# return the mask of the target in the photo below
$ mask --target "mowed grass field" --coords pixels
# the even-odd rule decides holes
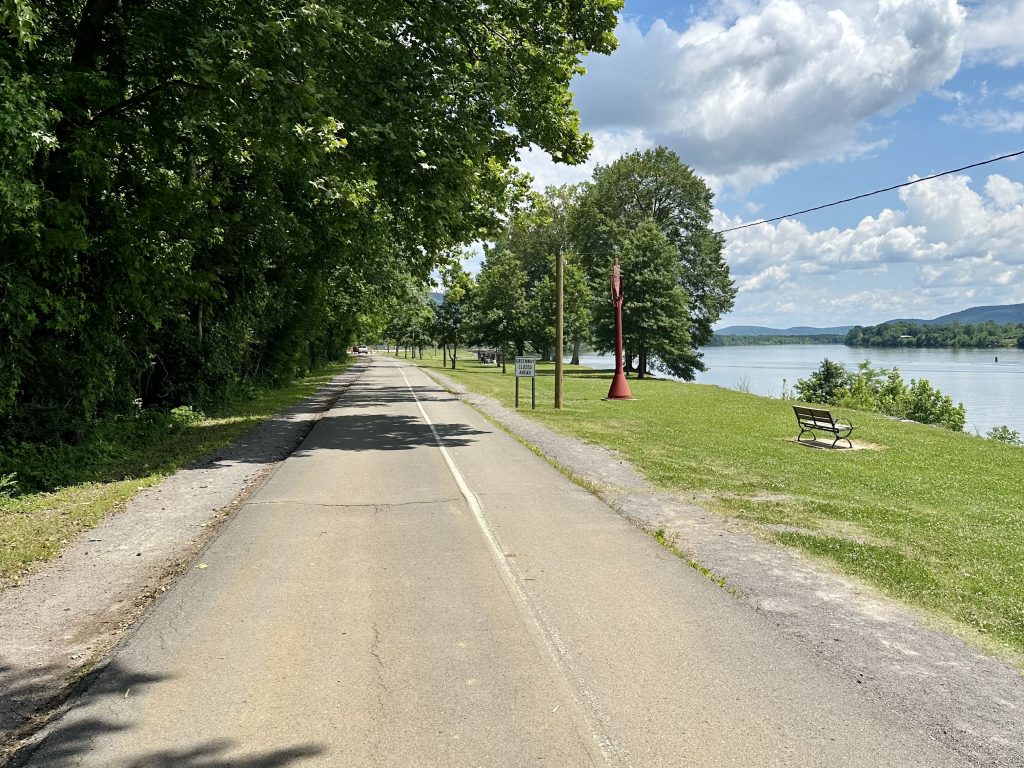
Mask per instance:
[[[325,366],[286,386],[261,390],[250,399],[221,406],[202,417],[180,424],[171,424],[165,419],[144,431],[123,422],[103,423],[82,446],[44,447],[34,453],[26,451],[25,460],[34,464],[62,461],[61,475],[75,480],[50,491],[23,494],[8,498],[0,496],[0,589],[37,565],[58,555],[77,533],[94,526],[142,489],[159,483],[162,479],[197,458],[222,448],[287,406],[300,402],[328,383],[350,363],[346,362]]]
[[[519,410],[558,431],[618,450],[659,488],[697,495],[709,509],[750,523],[765,536],[827,560],[898,599],[958,623],[986,645],[1024,654],[1024,448],[859,411],[833,409],[856,426],[853,437],[875,449],[843,452],[808,448],[794,443],[797,430],[790,402],[751,395],[717,387],[664,380],[629,380],[635,401],[605,402],[611,373],[567,368],[562,411],[553,409],[553,364],[538,363],[538,410],[530,411],[528,382]],[[514,377],[465,354],[457,370],[444,372],[467,387],[512,406]],[[440,369],[437,355],[416,363]]]

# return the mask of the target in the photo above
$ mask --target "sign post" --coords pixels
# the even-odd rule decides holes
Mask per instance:
[[[530,378],[531,382],[531,408],[535,410],[536,400],[536,392],[535,388],[536,374],[536,361],[534,357],[515,356],[515,407],[519,408],[519,378]]]

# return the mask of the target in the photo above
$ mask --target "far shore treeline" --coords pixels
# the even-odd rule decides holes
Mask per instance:
[[[815,334],[793,335],[770,334],[760,335],[716,334],[707,345],[712,347],[770,345],[843,344],[852,347],[985,349],[1012,348],[1024,348],[1024,323],[1006,324],[991,322],[968,324],[956,322],[945,324],[926,324],[907,321],[892,321],[873,326],[855,326],[846,334]]]
[[[964,324],[956,322],[942,325],[924,324],[902,321],[895,321],[873,326],[856,326],[847,333],[845,342],[848,346],[861,347],[972,348],[1004,348],[1013,347],[1024,348],[1024,323],[1012,324],[999,324],[992,322],[977,324]]]

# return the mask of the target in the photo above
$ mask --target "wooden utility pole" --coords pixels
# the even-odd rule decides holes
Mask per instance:
[[[563,297],[564,279],[564,259],[560,250],[556,255],[556,327],[555,350],[555,382],[554,409],[562,409],[563,348],[564,320],[564,301]]]

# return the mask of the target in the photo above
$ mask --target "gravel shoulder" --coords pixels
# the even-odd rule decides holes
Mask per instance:
[[[676,548],[725,583],[735,597],[771,620],[779,632],[794,639],[842,675],[854,681],[904,724],[962,755],[965,766],[1024,766],[1024,679],[1014,667],[983,654],[959,638],[934,628],[934,621],[892,601],[871,588],[836,573],[797,552],[771,543],[700,505],[700,498],[657,490],[614,451],[559,434],[432,370],[422,368],[444,388],[472,405],[546,457],[636,525],[650,531],[661,529]]]
[[[0,594],[0,764],[23,738],[43,725],[82,679],[103,666],[110,650],[210,541],[230,515],[297,446],[343,392],[366,369],[366,362],[356,362],[315,394],[269,419],[229,446],[176,472],[158,485],[142,491],[98,526],[82,533],[60,557]]]

